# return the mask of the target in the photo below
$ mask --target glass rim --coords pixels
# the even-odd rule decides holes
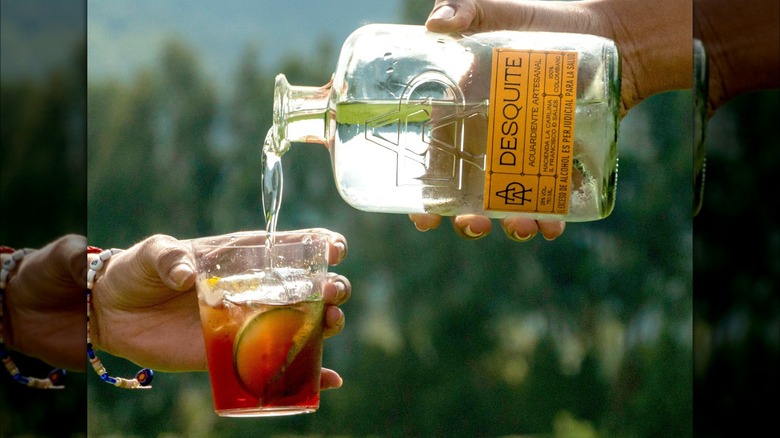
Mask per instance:
[[[250,248],[266,246],[267,239],[269,235],[273,235],[275,239],[274,246],[285,246],[296,245],[304,243],[303,238],[307,236],[317,236],[319,241],[323,241],[330,245],[332,233],[322,229],[303,229],[299,230],[287,230],[270,233],[266,230],[250,230],[238,231],[222,234],[189,239],[191,248]],[[263,238],[262,242],[236,243],[233,239],[248,238]]]

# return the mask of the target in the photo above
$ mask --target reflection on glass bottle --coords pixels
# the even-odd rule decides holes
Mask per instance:
[[[693,96],[694,108],[693,121],[694,125],[693,152],[693,216],[697,215],[701,209],[703,201],[706,161],[706,151],[704,141],[707,119],[708,83],[708,69],[706,53],[702,42],[698,39],[693,39],[693,77],[694,92]]]
[[[290,86],[283,75],[277,75],[273,125],[263,153],[282,156],[293,142],[322,143],[330,150],[335,181],[341,196],[355,208],[373,212],[456,214],[474,213],[495,217],[521,215],[534,218],[579,221],[596,220],[608,216],[614,207],[617,172],[617,134],[620,99],[620,60],[616,46],[608,39],[590,35],[536,32],[500,31],[468,35],[430,33],[422,26],[371,24],[356,30],[344,43],[332,81],[323,87]]]

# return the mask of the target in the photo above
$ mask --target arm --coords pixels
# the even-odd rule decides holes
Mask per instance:
[[[44,361],[53,366],[75,371],[82,371],[86,369],[85,291],[84,287],[86,275],[86,238],[78,235],[66,235],[24,256],[9,276],[5,296],[5,305],[3,323],[4,342],[8,348]]]
[[[154,235],[111,257],[96,278],[92,293],[93,307],[90,318],[91,336],[94,348],[129,360],[139,365],[163,371],[203,371],[207,370],[205,350],[195,287],[196,275],[188,244],[169,236]],[[326,305],[325,314],[325,336],[330,337],[339,333],[344,326],[344,314],[338,307],[349,299],[352,287],[345,277],[330,273],[324,292]],[[330,256],[331,265],[339,263],[346,254],[346,241],[343,236],[334,233]],[[322,369],[322,389],[332,388],[341,386],[341,378],[332,370]]]
[[[705,48],[709,62],[709,94],[708,111],[710,115],[730,100],[743,93],[780,87],[780,3],[769,0],[749,0],[738,2],[730,0],[694,0],[694,35],[701,40]]]

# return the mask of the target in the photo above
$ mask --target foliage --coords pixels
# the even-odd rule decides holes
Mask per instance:
[[[606,220],[568,225],[563,237],[548,243],[540,237],[524,244],[511,243],[499,230],[475,243],[456,238],[445,221],[440,230],[418,233],[404,216],[355,212],[340,200],[333,183],[326,149],[297,144],[285,157],[285,197],[279,228],[327,227],[345,234],[350,244],[348,260],[334,269],[350,278],[355,294],[343,308],[348,321],[343,333],[326,342],[325,363],[343,375],[345,387],[324,393],[320,411],[313,415],[265,420],[219,418],[213,413],[207,373],[159,374],[151,392],[118,391],[91,374],[71,373],[64,392],[32,392],[2,378],[2,435],[63,436],[67,435],[124,436],[480,436],[621,437],[690,436],[693,425],[704,437],[745,435],[771,422],[777,385],[779,248],[777,222],[767,205],[779,149],[772,128],[778,112],[778,92],[746,96],[715,115],[706,136],[709,149],[704,208],[690,227],[690,94],[678,91],[649,98],[621,122],[620,173],[616,211]],[[263,67],[258,48],[246,47],[229,97],[203,75],[196,49],[171,39],[154,64],[128,81],[92,81],[84,93],[84,53],[77,53],[74,71],[56,71],[41,82],[3,82],[0,97],[0,164],[1,244],[36,247],[65,232],[88,233],[92,245],[124,247],[155,232],[183,238],[263,226],[260,199],[260,146],[270,122],[274,73],[284,72],[293,84],[318,85],[326,81],[336,52],[330,41],[320,42],[320,59],[304,65],[293,53],[279,69]],[[403,21],[421,23],[430,5],[406,0]],[[116,375],[131,375],[138,367],[105,354],[103,361]],[[49,366],[25,357],[14,357],[19,366],[33,375],[44,375]],[[86,140],[80,131],[86,113]]]
[[[780,91],[773,90],[742,95],[710,119],[706,133],[707,157],[704,202],[701,213],[694,219],[694,313],[694,365],[693,380],[697,401],[694,412],[694,426],[703,436],[722,437],[741,435],[757,435],[773,424],[776,413],[775,399],[780,383],[777,371],[780,364],[780,296],[777,292],[780,284],[780,227],[772,209],[764,207],[774,199],[776,164],[780,158],[780,142],[777,135],[777,117],[780,112]]]
[[[86,173],[85,140],[80,127],[84,125],[84,82],[75,78],[84,77],[84,62],[76,68],[54,69],[38,80],[27,78],[0,83],[0,210],[0,244],[18,248],[39,248],[58,236],[69,233],[86,234],[85,214],[86,208]],[[86,435],[86,379],[84,374],[71,373],[66,376],[67,387],[60,391],[42,391],[28,388],[15,382],[4,370],[0,379],[0,436],[16,436],[35,432],[37,436]],[[43,378],[53,367],[34,359],[10,351],[10,356],[23,374]],[[83,60],[83,53],[77,52],[75,58]]]
[[[189,420],[204,423],[204,435],[237,436],[250,432],[261,434],[323,434],[424,436],[456,434],[466,436],[530,434],[563,436],[572,429],[588,436],[654,436],[661,430],[685,436],[691,428],[691,322],[689,93],[657,95],[624,120],[620,134],[621,159],[617,209],[608,219],[592,223],[571,223],[562,237],[552,243],[539,238],[525,244],[512,243],[498,230],[481,241],[468,242],[456,237],[445,223],[439,230],[419,234],[405,216],[364,213],[348,208],[335,191],[327,149],[296,144],[284,158],[285,189],[279,229],[325,227],[344,233],[350,244],[348,259],[335,270],[350,277],[355,293],[344,309],[349,320],[344,332],[326,343],[325,362],[345,377],[344,388],[324,393],[321,410],[315,415],[269,421],[214,418],[205,374],[160,374],[152,394],[143,394],[143,403],[124,403],[139,396],[90,386],[90,431],[99,434],[186,434]],[[90,241],[116,246],[127,245],[152,233],[163,232],[182,238],[263,226],[260,198],[260,148],[270,121],[274,73],[260,67],[257,51],[249,46],[239,66],[232,97],[221,103],[206,79],[198,75],[197,58],[183,43],[172,42],[163,50],[158,64],[128,83],[90,83],[89,204]],[[291,58],[281,69],[293,84],[318,85],[327,82],[329,73]],[[333,51],[324,50],[321,65],[329,64]]]

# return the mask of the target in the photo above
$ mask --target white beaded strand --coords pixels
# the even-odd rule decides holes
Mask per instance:
[[[150,389],[152,380],[154,376],[153,370],[148,368],[141,369],[132,379],[110,376],[100,360],[94,352],[90,334],[90,315],[92,304],[92,291],[96,278],[97,273],[103,268],[105,264],[112,256],[121,252],[122,250],[113,248],[106,250],[90,246],[87,250],[88,254],[95,254],[89,264],[89,269],[87,275],[87,289],[86,293],[87,309],[87,350],[88,358],[93,368],[103,381],[117,387],[129,389]]]
[[[2,245],[0,248],[0,253],[11,254],[2,264],[2,268],[0,271],[0,359],[2,359],[3,365],[15,381],[29,387],[41,389],[63,389],[62,381],[67,373],[64,369],[56,368],[51,371],[46,378],[37,378],[22,375],[20,371],[8,353],[5,347],[3,333],[2,325],[5,302],[5,292],[10,273],[22,259],[26,255],[33,252],[35,250],[27,248],[16,250]]]

